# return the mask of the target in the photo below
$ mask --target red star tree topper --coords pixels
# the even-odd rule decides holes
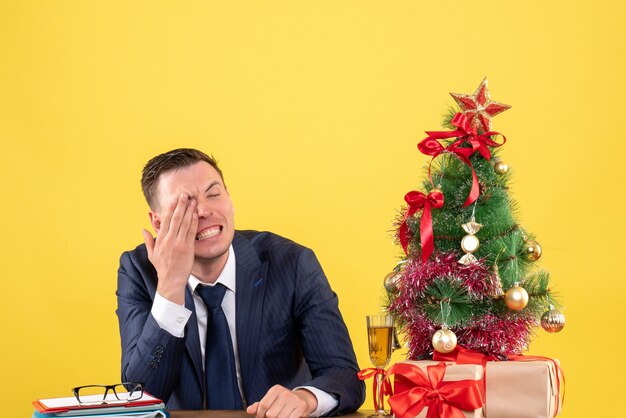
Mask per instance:
[[[463,113],[467,116],[470,121],[470,126],[477,131],[488,132],[491,128],[491,118],[496,115],[510,108],[508,105],[490,100],[487,78],[484,78],[473,95],[469,95],[456,93],[450,93],[461,109]]]

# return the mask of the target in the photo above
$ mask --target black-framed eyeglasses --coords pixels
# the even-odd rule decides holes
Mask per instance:
[[[71,388],[73,393],[80,405],[122,404],[140,399],[143,395],[143,384],[136,382],[125,382],[123,383],[108,385],[88,385]]]

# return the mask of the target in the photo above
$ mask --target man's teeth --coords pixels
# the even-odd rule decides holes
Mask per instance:
[[[214,236],[220,233],[221,231],[221,227],[215,227],[206,230],[196,236],[196,240],[203,240]]]

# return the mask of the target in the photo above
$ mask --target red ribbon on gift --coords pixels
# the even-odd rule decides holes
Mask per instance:
[[[469,166],[472,172],[472,185],[468,196],[464,204],[464,208],[476,201],[480,193],[478,179],[469,157],[477,151],[486,159],[490,160],[491,156],[491,152],[488,146],[494,147],[498,147],[502,145],[506,142],[506,137],[495,131],[489,131],[479,135],[476,128],[472,128],[469,120],[465,114],[461,113],[457,113],[450,123],[458,129],[451,131],[427,131],[428,137],[421,141],[417,146],[421,153],[433,156],[429,165],[428,174],[432,184],[434,184],[430,173],[432,162],[437,156],[444,152],[448,152],[454,154],[462,161]],[[454,138],[455,137],[460,138],[450,145],[445,147],[439,143],[440,139]],[[500,135],[504,138],[502,144],[495,142],[490,137],[494,135]],[[468,143],[471,147],[462,147],[464,143]]]
[[[481,365],[486,371],[486,363],[489,361],[497,361],[498,359],[492,356],[489,356],[479,352],[465,348],[460,345],[457,345],[454,350],[448,353],[441,353],[435,350],[433,354],[433,360],[438,361],[454,362],[458,364],[470,364]],[[486,394],[486,374],[484,374],[479,383],[484,394]]]
[[[560,413],[562,405],[565,399],[565,379],[563,371],[558,362],[555,360],[547,357],[539,356],[510,355],[507,360],[514,361],[533,361],[538,360],[547,361],[551,362],[554,366],[556,371],[556,376],[557,390],[554,396],[554,400],[556,404],[556,410],[555,415],[558,415]],[[559,401],[559,397],[563,397],[560,403]]]
[[[431,208],[441,208],[444,204],[444,198],[443,193],[436,188],[427,195],[418,191],[411,191],[406,194],[404,198],[408,207],[399,231],[399,236],[400,242],[406,254],[408,255],[408,245],[410,236],[407,221],[408,218],[413,215],[419,210],[423,208],[423,212],[420,222],[420,240],[422,249],[421,252],[422,261],[426,262],[434,250],[434,238],[432,222]]]
[[[467,349],[458,344],[454,351],[447,353],[440,353],[436,351],[433,354],[433,360],[438,361],[444,361],[455,362],[459,364],[473,364],[485,366],[488,361],[498,361],[501,359],[475,351]],[[511,355],[506,358],[510,361],[534,361],[538,360],[551,362],[554,366],[556,371],[556,376],[557,390],[554,395],[554,399],[556,404],[556,414],[558,415],[565,398],[565,380],[563,371],[557,361],[548,357],[538,356]],[[482,382],[483,387],[485,387],[485,381],[487,376],[485,375]],[[559,403],[559,397],[562,397],[562,401]]]
[[[370,378],[374,378],[373,389],[373,397],[375,410],[379,410],[384,408],[384,405],[379,405],[378,399],[379,399],[377,388],[376,376],[381,375],[382,382],[381,391],[383,395],[392,393],[391,384],[386,378],[387,374],[384,369],[380,368],[367,368],[363,369],[357,373],[357,377],[361,380],[366,380]],[[382,395],[380,398],[382,399]]]
[[[445,382],[443,379],[447,365],[442,362],[436,365],[427,366],[427,372],[414,365],[402,363],[395,364],[387,371],[387,380],[391,374],[395,374],[397,379],[401,378],[407,380],[414,386],[408,390],[392,395],[389,400],[392,410],[397,418],[413,418],[421,412],[424,407],[428,407],[427,418],[445,417],[450,418],[464,418],[463,410],[470,411],[481,407],[484,403],[484,397],[477,380],[466,380]]]
[[[434,351],[433,356],[433,360],[438,361],[454,362],[460,364],[473,364],[485,366],[488,361],[498,361],[496,357],[486,355],[482,353],[462,347],[461,345],[457,345],[454,350],[448,353],[441,353],[437,351]]]

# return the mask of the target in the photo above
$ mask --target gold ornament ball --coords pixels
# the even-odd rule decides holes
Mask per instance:
[[[507,164],[501,161],[499,161],[494,164],[494,169],[495,173],[500,174],[500,175],[505,174],[508,172],[509,168]]]
[[[527,240],[524,242],[523,255],[527,260],[532,261],[536,261],[542,256],[542,251],[541,247],[537,241],[531,240]]]
[[[384,286],[386,291],[390,293],[392,293],[396,291],[398,282],[401,276],[400,272],[393,271],[386,275],[386,276],[384,280]]]
[[[508,308],[512,310],[519,311],[525,308],[528,302],[529,297],[527,291],[516,283],[513,287],[508,290],[505,294],[505,302]]]
[[[544,313],[541,318],[541,324],[542,328],[548,332],[553,333],[559,332],[564,328],[565,324],[565,318],[563,314],[559,311],[551,307],[550,310]]]
[[[445,327],[443,327],[434,334],[432,340],[432,344],[435,350],[441,353],[448,353],[452,351],[456,348],[457,344],[457,338],[454,332]]]

